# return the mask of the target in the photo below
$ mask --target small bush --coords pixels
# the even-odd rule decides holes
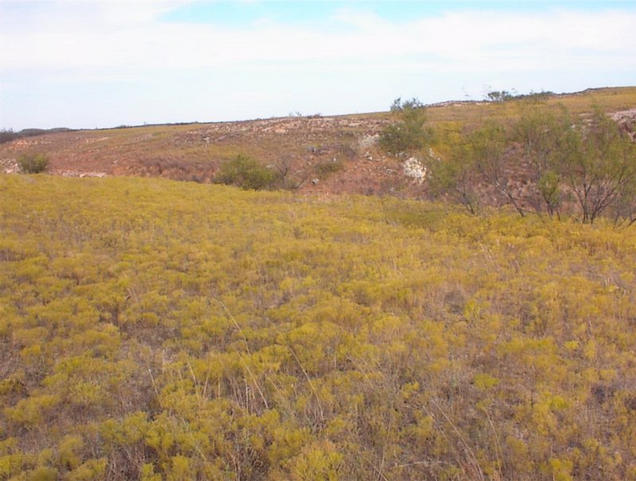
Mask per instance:
[[[326,161],[318,163],[314,166],[314,170],[320,178],[325,178],[331,174],[335,173],[344,169],[344,165],[342,161],[338,160],[334,160],[332,161]]]
[[[17,161],[23,173],[31,174],[40,173],[46,170],[48,165],[48,158],[43,154],[37,153],[39,154],[24,154],[19,157]]]
[[[218,183],[237,186],[247,190],[248,189],[259,190],[273,188],[280,176],[277,172],[270,168],[263,166],[255,160],[243,154],[239,154],[238,156],[221,164],[220,169],[216,175],[214,181]]]
[[[391,107],[391,112],[399,117],[399,122],[389,125],[380,133],[379,144],[382,149],[391,154],[397,155],[401,153],[418,150],[422,148],[430,141],[431,135],[431,131],[425,127],[426,117],[426,111],[424,106],[418,99],[413,99],[402,102],[400,98],[396,99]]]
[[[490,101],[495,102],[504,102],[511,99],[515,98],[516,94],[505,90],[499,91],[492,91],[487,93],[487,97]]]

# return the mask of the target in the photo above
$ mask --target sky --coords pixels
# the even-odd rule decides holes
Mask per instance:
[[[481,100],[491,90],[572,92],[592,87],[636,85],[636,0],[606,1],[518,1],[508,0],[387,1],[341,0],[337,1],[209,0],[0,0],[0,129],[38,127],[98,128],[149,123],[200,122],[274,117],[300,113],[304,115],[356,113],[387,110],[395,98],[417,98],[426,103],[448,100]]]

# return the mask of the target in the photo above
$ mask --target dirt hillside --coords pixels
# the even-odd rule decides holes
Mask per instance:
[[[377,146],[378,134],[393,120],[389,112],[341,116],[292,117],[231,122],[160,125],[63,132],[24,138],[0,144],[0,172],[17,172],[16,159],[25,152],[44,153],[50,158],[49,173],[64,176],[158,176],[187,181],[210,182],[222,161],[242,153],[253,157],[263,163],[287,170],[301,192],[378,194],[393,193],[409,196],[420,195],[422,188],[421,180],[404,161],[385,154]],[[562,102],[573,112],[583,114],[598,106],[615,117],[633,135],[636,113],[636,87],[593,89],[574,94],[552,96],[541,101],[548,109]],[[523,100],[500,103],[484,102],[445,102],[428,108],[429,123],[438,130],[458,129],[490,119],[514,119],[525,105]]]

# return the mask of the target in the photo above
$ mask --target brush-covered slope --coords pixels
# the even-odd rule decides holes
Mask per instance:
[[[0,145],[0,172],[16,170],[16,160],[22,153],[45,153],[50,159],[49,172],[66,176],[100,176],[109,175],[156,176],[207,183],[213,179],[221,163],[240,154],[248,155],[265,165],[284,166],[293,182],[302,191],[340,193],[400,193],[407,196],[422,196],[422,186],[406,175],[401,161],[384,153],[377,145],[377,136],[387,125],[396,120],[388,113],[342,116],[311,116],[204,124],[147,126],[143,127],[65,132],[20,139]],[[504,102],[449,102],[427,108],[428,124],[437,134],[433,148],[442,153],[467,129],[472,128],[488,120],[512,122],[530,105],[550,110],[562,103],[575,115],[591,112],[595,106],[609,113],[636,109],[636,87],[587,90],[577,94],[542,96],[515,99]],[[633,122],[636,110],[630,114]]]
[[[636,373],[636,231],[498,214],[476,218],[436,205],[374,197],[303,198],[285,193],[254,193],[226,187],[152,179],[65,179],[60,177],[0,175],[0,480],[370,480],[504,480],[635,479]]]

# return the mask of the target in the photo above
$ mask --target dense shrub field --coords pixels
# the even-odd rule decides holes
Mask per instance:
[[[496,211],[477,218],[442,205],[374,197],[301,197],[279,192],[251,192],[232,187],[129,178],[72,179],[43,176],[0,176],[0,480],[381,480],[636,480],[636,228],[614,229],[601,219],[594,225]]]

